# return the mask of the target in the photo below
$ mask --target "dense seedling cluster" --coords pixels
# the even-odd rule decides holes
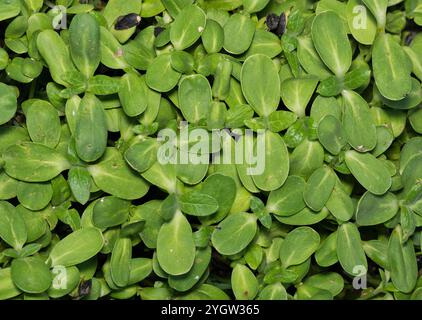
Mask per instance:
[[[93,1],[71,0],[0,0],[0,299],[368,299],[422,299],[422,279],[420,272],[422,209],[422,0],[126,0]]]

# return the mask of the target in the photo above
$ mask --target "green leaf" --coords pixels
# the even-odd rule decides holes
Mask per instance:
[[[111,257],[110,264],[111,277],[113,281],[117,286],[124,287],[128,285],[130,278],[130,264],[132,253],[132,241],[128,238],[122,238],[117,240],[112,251]]]
[[[75,139],[76,151],[79,157],[84,161],[91,162],[99,159],[105,151],[107,144],[107,128],[105,115],[103,107],[100,101],[93,94],[86,94],[82,100],[77,112],[75,134]]]
[[[395,195],[389,192],[383,195],[379,196],[373,194],[367,191],[360,199],[357,207],[356,214],[356,221],[358,225],[364,226],[375,225],[386,222],[394,217],[397,213],[399,208],[397,199]]]
[[[277,215],[284,216],[290,216],[304,209],[306,205],[303,199],[303,194],[305,187],[305,182],[303,178],[296,176],[289,176],[286,180],[282,187],[276,190],[270,192],[267,202],[266,207],[268,211]]]
[[[412,68],[412,64],[402,48],[389,34],[379,34],[375,40],[372,55],[372,63],[375,81],[377,87],[382,95],[387,99],[396,101],[405,98],[407,94],[409,94],[412,88],[412,83],[410,75]]]
[[[251,164],[248,169],[252,170],[252,177],[253,181],[258,188],[265,191],[270,191],[275,190],[282,186],[286,180],[289,172],[289,165],[287,148],[283,140],[279,134],[266,130],[263,137],[258,136],[254,144],[255,153],[261,158],[256,159],[256,164]],[[265,163],[263,163],[262,158],[261,147],[265,147]],[[248,163],[251,163],[250,158]]]
[[[281,111],[275,111],[271,113],[268,119],[268,129],[273,132],[279,132],[284,130],[288,128],[294,123],[296,122],[297,118],[297,117],[294,113],[280,110]]]
[[[347,19],[349,28],[354,38],[360,43],[366,45],[370,45],[374,42],[377,30],[377,23],[375,18],[371,12],[367,8],[364,4],[362,0],[349,0],[347,4]]]
[[[353,91],[345,90],[342,93],[344,105],[344,109],[342,123],[349,143],[356,151],[363,152],[371,150],[376,146],[377,140],[376,129],[375,124],[369,110],[369,107],[366,101],[358,94]]]
[[[184,194],[180,197],[179,202],[180,208],[184,213],[196,216],[207,216],[217,211],[219,206],[217,200],[210,195],[195,191],[189,192]]]
[[[145,79],[147,84],[150,88],[155,90],[159,92],[168,92],[176,86],[179,81],[181,74],[173,69],[171,66],[171,54],[163,54],[156,57],[151,63],[147,70]]]
[[[32,141],[46,145],[47,147],[54,148],[58,144],[60,139],[61,129],[60,119],[57,110],[49,103],[42,101],[38,102],[40,103],[35,102],[29,105],[26,111],[26,119],[27,129]]]
[[[403,243],[403,236],[402,229],[399,224],[392,232],[388,245],[388,262],[390,269],[392,282],[397,289],[405,293],[410,293],[413,289],[415,287],[418,275],[418,271],[416,257],[413,245],[412,240],[408,240]]]
[[[374,16],[376,19],[379,28],[382,29],[385,27],[386,21],[387,6],[389,5],[389,0],[362,0],[362,1],[368,8]]]
[[[72,167],[68,172],[68,183],[73,195],[77,201],[83,205],[87,203],[90,197],[91,183],[92,180],[88,170],[83,167]]]
[[[280,54],[282,50],[281,40],[275,34],[268,32],[265,30],[256,29],[252,42],[249,48],[245,53],[240,56],[240,59],[244,59],[255,54],[264,54],[270,58],[274,58]]]
[[[276,66],[271,59],[264,55],[260,54],[256,54],[251,56],[245,60],[241,70],[241,84],[243,93],[247,101],[256,112],[260,116],[266,117],[276,110],[279,104],[280,96],[280,82]]]
[[[205,28],[201,35],[202,43],[205,49],[209,53],[215,53],[219,52],[222,48],[224,43],[224,31],[221,25],[217,22],[211,19],[207,19]]]
[[[343,22],[339,16],[334,11],[325,11],[316,16],[312,24],[312,38],[315,48],[322,60],[326,65],[336,76],[340,77],[344,76],[349,69],[352,61],[352,51]]]
[[[313,172],[313,173],[308,180],[303,194],[304,200],[308,207],[315,211],[319,211],[323,208],[330,197],[331,193],[334,188],[336,181],[336,176],[330,168],[326,167],[321,167]]]
[[[196,253],[194,263],[192,267],[189,272],[183,275],[177,276],[170,276],[168,282],[169,280],[169,286],[174,289],[180,292],[184,292],[190,289],[197,283],[198,283],[201,277],[207,269],[211,259],[211,247],[207,247],[203,249],[198,249]]]
[[[263,288],[260,292],[258,296],[258,300],[287,300],[287,294],[286,290],[281,283],[273,283],[275,284],[268,285]]]
[[[327,151],[334,155],[338,155],[347,143],[347,139],[346,134],[341,122],[333,115],[328,114],[321,119],[318,126],[317,132],[319,141]]]
[[[215,173],[208,176],[202,184],[201,193],[206,194],[212,197],[217,200],[218,206],[218,210],[213,214],[209,216],[199,217],[200,221],[204,224],[210,224],[214,221],[218,222],[222,220],[228,214],[234,203],[236,196],[236,184],[233,178],[219,173]]]
[[[144,196],[147,192],[149,187],[146,181],[144,180],[132,170],[125,162],[122,156],[116,148],[107,148],[105,153],[100,162],[97,163],[88,167],[88,170],[98,188],[110,194],[123,199],[130,200],[136,199]]]
[[[51,183],[31,183],[20,181],[17,188],[17,197],[20,203],[27,208],[34,211],[42,209],[47,206],[50,201],[52,200],[53,192],[52,188]]]
[[[93,224],[98,228],[102,229],[120,225],[128,220],[129,214],[130,202],[113,196],[107,196],[109,197],[104,197],[95,202],[95,204],[93,208],[92,219]]]
[[[90,14],[85,13],[83,14],[78,14],[73,18],[69,28],[69,34],[70,52],[73,61],[79,70],[86,78],[90,78],[93,75],[99,64],[101,59],[100,44],[100,29],[97,20]]]
[[[185,216],[178,210],[173,217],[172,220],[162,225],[158,234],[157,243],[157,255],[158,261],[161,267],[167,273],[175,276],[187,273],[193,267],[195,256],[195,246],[191,227]]]
[[[321,241],[321,243],[319,247],[315,253],[315,259],[318,265],[322,267],[328,267],[338,262],[337,251],[337,231],[334,231]]]
[[[255,24],[247,15],[240,13],[236,13],[231,15],[223,27],[224,31],[224,44],[223,46],[226,51],[232,54],[240,54],[245,52],[251,45],[255,32],[256,28]]]
[[[171,26],[170,33],[170,39],[172,43],[176,50],[183,50],[189,47],[195,43],[200,37],[206,25],[206,15],[202,9],[195,5],[190,5],[183,8],[177,16],[175,20]]]
[[[48,267],[41,259],[34,257],[29,257],[12,260],[11,268],[11,273],[12,279],[15,285],[21,290],[28,293],[41,293],[47,290],[51,286],[52,278]]]
[[[388,269],[388,257],[387,253],[388,243],[387,239],[383,239],[385,240],[375,240],[365,241],[363,242],[363,246],[365,253],[370,259],[383,268]]]
[[[324,151],[322,147],[318,141],[311,141],[306,139],[296,147],[290,156],[290,174],[295,175],[301,176],[307,178],[311,175],[313,171],[323,165],[324,157]]]
[[[3,300],[9,299],[18,296],[21,292],[15,285],[12,279],[11,274],[11,269],[9,266],[8,268],[4,268],[0,269],[0,284],[1,282],[0,291],[0,299]]]
[[[306,77],[302,78],[292,78],[285,81],[281,83],[281,97],[283,102],[289,110],[293,112],[299,117],[305,116],[305,111],[308,104],[313,94],[318,82],[318,79],[313,77]]]
[[[47,292],[49,297],[54,298],[60,298],[65,296],[75,289],[78,285],[80,280],[81,275],[77,267],[73,266],[72,267],[68,267],[64,269],[59,268],[51,270],[54,275],[52,284]]]
[[[14,88],[3,83],[0,83],[0,94],[2,98],[0,102],[0,125],[2,125],[6,123],[11,119],[12,119],[16,112],[17,108],[17,94]]]
[[[385,193],[391,186],[391,178],[389,172],[383,163],[372,155],[368,153],[360,153],[350,150],[345,153],[345,159],[347,167],[349,168],[353,175],[359,182],[363,186],[372,193],[376,195],[381,195]]]
[[[327,78],[332,75],[318,54],[315,48],[312,40],[310,36],[302,36],[298,38],[297,56],[301,65],[307,73],[316,76],[322,80]]]
[[[226,218],[217,226],[212,235],[211,240],[214,247],[218,252],[224,255],[232,255],[240,252],[245,249],[255,236],[257,229],[256,217],[251,214],[241,212],[237,213],[231,214]]]
[[[30,182],[42,182],[50,180],[62,172],[70,167],[70,165],[65,157],[55,150],[41,144],[31,143],[20,143],[9,148],[3,153],[3,158],[5,162],[5,170],[8,175],[19,180]]]
[[[59,35],[59,34],[52,30],[45,30],[41,31],[37,37],[37,47],[41,55],[46,62],[49,68],[50,73],[54,81],[60,84],[66,86],[70,84],[65,80],[65,75],[76,71],[71,59],[70,55],[69,50],[64,41]]]
[[[25,222],[20,215],[16,210],[15,207],[8,202],[4,201],[0,201],[0,238],[15,249],[18,250],[22,249],[23,246],[27,240],[27,232]]]
[[[178,96],[180,107],[184,117],[188,122],[197,124],[200,120],[206,118],[210,110],[212,98],[211,88],[207,79],[203,76],[198,74],[194,75],[188,76],[182,79],[179,84]]]
[[[73,232],[59,241],[51,250],[49,257],[52,266],[66,266],[64,267],[75,265],[83,262],[93,257],[102,249],[104,242],[103,236],[98,229],[90,227],[86,227]]]
[[[333,272],[328,272],[326,273],[321,273],[313,275],[305,280],[303,284],[316,288],[320,289],[327,290],[334,296],[340,294],[344,287],[344,281],[341,275],[337,273]]]
[[[367,271],[367,262],[364,250],[363,249],[361,240],[358,228],[352,223],[345,223],[339,226],[337,234],[337,253],[338,259],[342,267],[348,274],[356,276],[359,272],[357,268],[361,268],[363,266]]]
[[[127,163],[135,170],[141,173],[148,169],[156,162],[157,158],[158,145],[156,139],[144,139],[131,145],[125,152],[124,157]]]
[[[332,192],[330,197],[326,203],[326,207],[334,217],[341,221],[347,221],[351,219],[353,215],[355,208],[354,204],[350,196],[343,190],[342,186],[337,182]]]
[[[0,21],[12,18],[16,16],[20,13],[21,9],[21,5],[20,1],[16,0],[1,0],[0,3]]]
[[[258,291],[258,281],[250,269],[243,265],[237,264],[233,269],[231,277],[231,284],[233,292],[235,296],[236,300],[253,300],[256,295],[257,295]]]
[[[297,265],[302,263],[306,261],[317,249],[319,245],[320,241],[320,237],[316,231],[309,227],[298,227],[292,231],[288,233],[288,234],[282,243],[280,249],[280,258],[282,265],[286,268],[293,265]]]

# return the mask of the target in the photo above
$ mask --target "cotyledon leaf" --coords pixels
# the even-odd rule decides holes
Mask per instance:
[[[203,10],[196,5],[190,5],[183,8],[177,16],[170,29],[170,39],[176,50],[183,50],[195,43],[200,37],[206,25],[206,16]]]
[[[254,144],[255,154],[257,155],[256,164],[250,165],[248,169],[252,176],[253,181],[258,188],[262,190],[269,191],[275,190],[282,186],[287,178],[289,170],[288,152],[285,143],[279,134],[266,130],[263,137],[259,135]],[[261,152],[263,147],[265,154]],[[262,161],[263,156],[266,158]],[[248,163],[252,163],[252,161],[248,161]]]
[[[193,191],[184,194],[180,197],[178,201],[180,208],[184,213],[196,216],[206,216],[211,214],[217,211],[219,206],[217,200],[211,196],[200,192]]]
[[[44,262],[44,261],[37,257],[27,257],[13,260],[11,267],[11,273],[12,279],[15,285],[20,289],[25,292],[30,293],[40,293],[46,291],[50,286],[52,281],[52,277],[48,267]]]
[[[129,283],[130,275],[130,262],[132,255],[132,241],[128,238],[119,238],[116,242],[112,251],[110,263],[111,276],[115,284],[121,287],[125,286]]]
[[[371,12],[375,18],[379,29],[383,29],[385,26],[387,18],[387,9],[389,1],[390,0],[362,0],[362,1]]]
[[[17,0],[2,0],[0,3],[1,9],[2,9],[0,13],[0,21],[1,21],[12,18],[18,15],[21,11],[21,3]]]
[[[347,144],[347,139],[345,131],[342,124],[338,118],[330,114],[328,114],[320,120],[317,131],[319,141],[327,151],[334,155],[338,155],[341,151],[343,147]]]
[[[373,71],[376,85],[381,94],[386,98],[392,100],[400,100],[406,97],[410,92],[412,88],[412,83],[411,76],[412,66],[411,62],[402,48],[399,43],[394,40],[391,35],[382,33],[377,36],[374,43],[372,58]]]
[[[0,102],[0,124],[3,124],[2,125],[7,122],[15,115],[17,108],[17,97],[16,92],[12,86],[9,86],[4,83],[0,83],[0,94],[2,98]]]
[[[101,59],[100,46],[100,30],[99,25],[95,17],[87,13],[77,15],[73,18],[69,28],[69,35],[70,51],[72,59],[79,71],[87,78],[92,77],[99,64]]]
[[[249,268],[241,264],[237,264],[233,269],[231,277],[231,283],[233,292],[237,300],[251,300],[255,297],[258,292],[258,281],[255,276]]]
[[[377,23],[375,18],[371,12],[367,8],[361,0],[349,0],[347,4],[347,17],[349,28],[354,38],[359,42],[366,45],[371,45],[375,39],[377,30]]]
[[[46,62],[49,68],[50,73],[54,81],[58,83],[66,86],[68,84],[64,77],[68,73],[76,71],[71,59],[69,51],[64,41],[59,35],[59,34],[52,30],[43,30],[37,37],[37,46],[40,53]]]
[[[255,54],[246,59],[241,70],[241,84],[243,93],[246,99],[253,109],[261,116],[269,116],[272,112],[276,110],[279,104],[280,96],[280,81],[276,66],[270,58],[262,54]]]
[[[413,245],[411,239],[403,243],[403,233],[399,224],[391,234],[388,246],[388,262],[390,269],[392,282],[401,292],[408,293],[412,291],[416,284],[418,273],[416,257]]]
[[[322,60],[334,74],[340,77],[344,76],[350,67],[352,60],[352,51],[343,22],[339,16],[334,11],[326,11],[317,15],[314,20],[312,26],[312,38],[316,49]]]
[[[14,249],[19,250],[21,249],[27,240],[27,230],[25,222],[14,206],[8,202],[4,201],[0,201],[0,238],[9,245],[13,247]]]
[[[32,141],[43,144],[53,149],[59,143],[61,131],[60,126],[60,120],[59,115],[56,109],[49,103],[34,103],[29,105],[26,111],[26,120],[28,132],[30,136]]]
[[[224,31],[224,49],[228,52],[234,54],[240,54],[246,51],[251,45],[256,28],[256,25],[248,15],[241,13],[235,13],[227,20],[223,27]]]
[[[286,180],[282,187],[278,189],[271,191],[267,200],[266,209],[271,213],[282,216],[289,216],[294,214],[305,208],[306,205],[303,199],[303,194],[306,183],[304,179],[298,176],[290,175]]]
[[[287,108],[295,113],[299,117],[305,116],[305,111],[308,104],[311,98],[318,83],[318,79],[314,77],[308,77],[296,78],[287,79],[281,83],[281,97],[283,101]]]
[[[257,226],[256,217],[252,214],[240,212],[241,213],[235,213],[230,215],[217,226],[212,235],[211,240],[214,247],[218,252],[224,255],[232,255],[240,252],[251,242],[255,235],[257,230]]]
[[[297,265],[307,260],[317,249],[319,245],[320,241],[319,235],[316,231],[309,227],[298,227],[292,231],[288,233],[288,234],[282,243],[280,249],[280,260],[283,266],[287,268],[292,265]]]
[[[357,224],[363,226],[374,225],[386,222],[392,218],[397,214],[399,208],[398,201],[395,195],[391,193],[387,193],[383,195],[379,196],[373,194],[368,191],[360,198],[357,208],[356,213],[356,220]]]
[[[179,105],[185,119],[191,123],[198,123],[201,119],[205,119],[210,111],[212,98],[211,88],[207,79],[201,75],[198,74],[185,77],[180,81],[178,93]]]
[[[290,156],[290,174],[301,176],[307,178],[311,175],[313,171],[323,165],[324,157],[324,152],[323,148],[318,141],[312,141],[305,139],[296,147]]]
[[[171,54],[162,54],[154,59],[149,66],[146,73],[146,83],[150,88],[155,90],[159,92],[167,92],[174,88],[177,84],[182,74],[172,68],[171,63]]]
[[[21,292],[16,286],[13,281],[11,275],[11,269],[9,266],[8,268],[4,268],[0,269],[0,284],[1,282],[0,291],[0,300],[4,300],[18,296]]]
[[[90,196],[91,182],[92,180],[88,170],[83,167],[72,167],[68,172],[68,183],[74,197],[79,203],[84,204],[88,202]]]
[[[105,113],[101,101],[91,94],[86,94],[82,100],[77,112],[75,134],[75,141],[76,151],[79,157],[83,160],[89,162],[97,160],[102,156],[106,149],[107,143],[107,129]]]
[[[353,175],[359,182],[363,186],[369,191],[376,195],[383,195],[391,186],[391,177],[385,165],[379,160],[369,153],[359,153],[353,150],[350,150],[345,153],[345,161],[348,168],[349,168]]]
[[[118,93],[124,112],[129,116],[137,116],[144,112],[147,106],[147,88],[145,80],[145,77],[141,77],[136,74],[132,72],[128,72],[121,79],[121,83],[120,88]]]
[[[52,266],[72,266],[83,262],[95,256],[102,248],[104,243],[104,239],[99,229],[91,227],[87,227],[75,231],[59,241],[51,250],[49,257]]]
[[[192,288],[195,284],[199,282],[200,278],[204,273],[208,267],[211,259],[211,247],[207,247],[202,249],[197,249],[197,250],[193,266],[189,272],[183,275],[177,276],[169,276],[169,286],[173,288],[178,291],[183,292],[188,290]]]
[[[344,104],[344,108],[342,122],[349,144],[355,149],[361,152],[372,150],[376,146],[377,140],[376,127],[370,112],[367,102],[358,94],[353,91],[347,90],[343,90],[342,95]]]
[[[30,182],[42,182],[50,180],[62,172],[70,167],[68,160],[60,153],[44,145],[35,143],[26,142],[14,145],[8,148],[3,154],[3,158],[5,162],[5,170],[8,175],[19,180]]]
[[[192,268],[195,257],[195,246],[191,227],[188,221],[181,211],[177,210],[172,219],[168,222],[162,225],[158,234],[157,243],[157,255],[158,261],[162,269],[167,273],[175,276],[185,274]]]
[[[315,170],[308,180],[303,194],[304,199],[308,207],[315,211],[320,211],[324,206],[328,200],[330,196],[336,182],[336,178],[334,172],[330,168],[326,167],[322,167],[319,169]]]
[[[106,149],[106,151],[100,162],[97,163],[88,167],[88,170],[98,188],[110,194],[123,199],[130,200],[139,198],[145,195],[149,188],[148,183],[127,165],[122,156],[118,150],[110,147]]]
[[[357,275],[360,271],[359,267],[364,267],[367,271],[367,262],[364,250],[363,249],[359,231],[355,224],[349,222],[343,224],[339,226],[337,234],[337,255],[340,263],[342,267],[345,271],[351,275]]]
[[[307,36],[302,36],[298,38],[298,44],[297,53],[299,61],[301,65],[309,74],[317,76],[321,80],[328,78],[333,74],[329,71],[324,63],[321,59],[316,50],[312,41],[311,37]]]

